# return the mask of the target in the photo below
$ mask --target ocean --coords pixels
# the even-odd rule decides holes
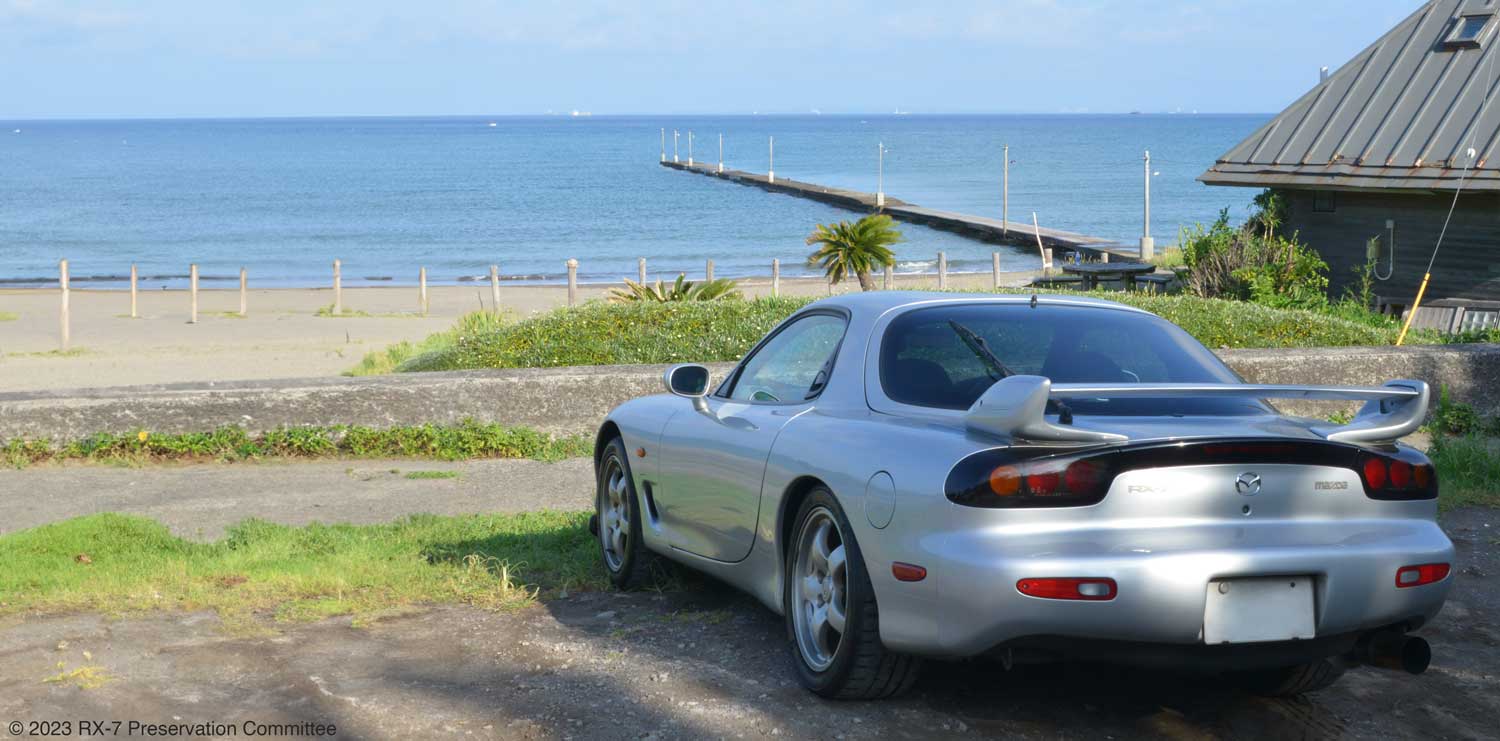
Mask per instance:
[[[771,258],[780,258],[784,275],[807,274],[805,237],[816,224],[858,216],[824,204],[659,167],[663,127],[669,159],[676,129],[681,160],[687,160],[689,130],[695,161],[717,162],[721,132],[726,167],[764,173],[774,135],[776,176],[865,191],[876,190],[878,144],[885,143],[885,194],[922,206],[999,217],[1003,144],[1010,144],[1010,219],[1027,222],[1034,210],[1043,226],[1134,242],[1142,230],[1142,150],[1153,154],[1153,233],[1159,245],[1175,241],[1179,226],[1212,221],[1222,207],[1243,218],[1254,192],[1205,186],[1194,178],[1269,115],[1132,115],[465,117],[220,120],[0,121],[0,287],[55,284],[58,259],[67,258],[78,287],[121,288],[133,262],[147,287],[181,286],[195,261],[207,286],[235,279],[243,266],[255,288],[327,285],[333,258],[342,259],[345,285],[413,284],[422,265],[436,284],[475,280],[496,263],[508,281],[562,281],[567,258],[577,258],[582,281],[613,281],[636,275],[636,258],[646,257],[652,277],[701,276],[707,258],[716,261],[716,277],[768,274]],[[999,250],[1006,271],[1036,268],[1036,251],[987,244],[929,228],[901,224],[906,241],[897,248],[900,271],[931,270],[938,250],[947,252],[951,271],[989,270],[991,252]]]

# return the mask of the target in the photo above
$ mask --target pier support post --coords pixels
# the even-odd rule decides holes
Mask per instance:
[[[712,282],[714,279],[714,263],[712,259],[708,259],[706,262],[706,271],[705,269],[706,282]]]
[[[246,317],[248,309],[247,280],[247,271],[245,267],[241,267],[239,275],[240,301],[239,316]]]
[[[578,263],[577,259],[571,258],[566,262],[567,272],[567,305],[570,307],[576,306],[577,300],[577,273]]]
[[[774,165],[774,135],[769,138],[769,151],[768,174],[768,183],[775,183]]]
[[[189,323],[194,324],[198,323],[198,317],[199,301],[198,294],[199,272],[198,265],[195,263],[190,265],[190,318]]]
[[[491,264],[489,268],[489,273],[491,289],[492,307],[492,312],[496,314],[500,313],[500,289],[498,265]]]
[[[1140,241],[1139,252],[1139,259],[1143,261],[1151,259],[1154,255],[1154,241],[1151,236],[1151,181],[1152,177],[1150,152],[1146,149],[1144,157],[1145,172],[1144,177],[1144,224],[1143,235]]]
[[[945,253],[940,251],[938,254],[938,290],[947,290],[947,262]]]
[[[341,274],[341,260],[335,259],[333,262],[333,292],[334,296],[333,305],[333,312],[334,316],[338,316],[343,313],[342,300]]]
[[[889,264],[884,266],[884,275],[883,286],[884,290],[891,290],[893,287],[893,266]]]
[[[645,258],[638,258],[638,282],[644,285],[647,281],[647,262]]]
[[[132,263],[130,271],[130,318],[138,318],[138,270],[136,265]]]
[[[70,349],[70,284],[68,259],[62,259],[59,263],[60,309],[60,349],[66,351]]]
[[[992,252],[992,263],[993,289],[999,289],[1001,284],[1001,279],[1000,256],[998,252]]]
[[[427,270],[425,266],[419,267],[419,308],[421,315],[425,316],[428,314],[429,306],[427,283]]]
[[[772,263],[771,284],[771,294],[773,298],[779,296],[780,268],[779,259],[773,259]]]

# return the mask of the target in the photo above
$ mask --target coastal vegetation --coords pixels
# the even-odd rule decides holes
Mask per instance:
[[[233,426],[202,432],[165,434],[139,430],[125,434],[99,433],[71,443],[16,439],[0,442],[0,463],[13,468],[49,462],[102,462],[134,465],[165,462],[219,461],[230,462],[270,459],[383,458],[422,458],[444,460],[461,460],[481,458],[518,458],[551,461],[591,454],[593,440],[583,435],[558,437],[529,428],[508,426],[467,420],[455,425],[428,425],[375,428],[358,426],[288,427],[254,434]]]
[[[679,274],[673,283],[669,286],[659,279],[653,284],[645,283],[624,279],[625,288],[614,288],[610,290],[609,301],[617,303],[635,302],[639,301],[663,303],[685,301],[711,301],[743,297],[736,283],[729,279],[720,279],[696,282],[686,280],[684,274]]]
[[[851,273],[855,275],[863,291],[875,290],[873,271],[895,265],[895,255],[890,247],[904,240],[901,232],[896,229],[892,218],[884,214],[870,214],[854,222],[842,221],[835,224],[819,225],[806,239],[806,245],[819,247],[808,257],[807,266],[822,268],[830,283],[839,284]]]
[[[488,368],[510,368],[653,363],[735,361],[777,323],[813,299],[784,297],[708,302],[662,302],[592,303],[577,308],[556,310],[481,331],[450,331],[424,341],[420,353],[402,347],[370,354],[352,373],[437,371]],[[1392,343],[1399,329],[1393,320],[1370,313],[1355,320],[1330,313],[1277,308],[1251,303],[1182,295],[1098,292],[1089,294],[1145,309],[1173,321],[1212,348],[1253,348],[1379,345]],[[1416,339],[1431,342],[1435,337],[1424,334]],[[1024,296],[1032,291],[1012,290]]]

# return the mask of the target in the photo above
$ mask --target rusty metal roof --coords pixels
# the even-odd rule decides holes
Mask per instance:
[[[1453,190],[1463,175],[1466,189],[1500,191],[1500,161],[1493,156],[1500,141],[1500,105],[1483,105],[1500,87],[1500,4],[1492,0],[1431,0],[1218,160],[1199,180],[1212,185],[1279,186],[1343,189]],[[1472,163],[1466,152],[1476,150]]]

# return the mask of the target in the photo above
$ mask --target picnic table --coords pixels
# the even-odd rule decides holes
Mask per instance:
[[[1065,263],[1059,266],[1064,273],[1079,275],[1086,290],[1097,288],[1099,280],[1120,277],[1128,290],[1134,290],[1137,276],[1153,273],[1157,267],[1151,264],[1136,262],[1097,262],[1095,263]]]

